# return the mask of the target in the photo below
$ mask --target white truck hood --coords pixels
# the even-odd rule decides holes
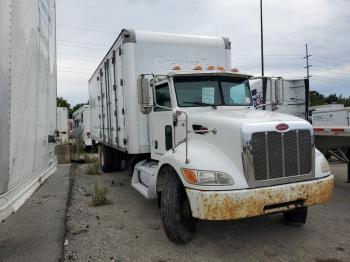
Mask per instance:
[[[269,111],[258,110],[246,109],[220,109],[222,108],[215,109],[211,109],[206,108],[205,110],[200,110],[196,109],[192,110],[186,110],[189,118],[189,122],[194,123],[195,121],[206,122],[209,124],[211,121],[218,122],[224,121],[225,122],[229,122],[238,126],[250,123],[273,122],[282,122],[299,121],[307,123],[306,121],[300,118],[293,116],[285,114],[277,113]]]

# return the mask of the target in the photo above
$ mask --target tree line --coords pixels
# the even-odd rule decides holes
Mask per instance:
[[[68,109],[69,113],[69,118],[72,118],[73,113],[83,105],[89,104],[87,103],[79,103],[72,107],[68,101],[62,97],[57,97],[57,107],[64,107]]]
[[[344,104],[344,106],[350,106],[350,97],[344,97],[341,95],[336,95],[335,93],[330,95],[326,96],[316,91],[310,91],[310,102],[311,106],[314,106],[328,104]]]

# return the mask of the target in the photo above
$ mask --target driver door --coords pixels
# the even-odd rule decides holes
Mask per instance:
[[[151,134],[151,150],[152,158],[159,160],[164,153],[173,147],[173,136],[172,109],[171,94],[168,81],[166,80],[159,83],[157,83],[154,89],[154,96],[155,106],[152,112],[150,117],[151,121],[150,120],[151,128],[150,126]]]

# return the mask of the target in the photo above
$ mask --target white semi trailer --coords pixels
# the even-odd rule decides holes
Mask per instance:
[[[312,126],[303,119],[288,115],[254,109],[249,86],[250,75],[240,74],[235,70],[230,71],[231,63],[230,41],[226,38],[192,36],[123,30],[89,81],[89,89],[92,118],[92,136],[99,144],[101,163],[103,171],[113,171],[121,168],[121,159],[126,159],[132,175],[131,186],[148,199],[158,199],[162,215],[163,227],[169,239],[177,243],[189,242],[195,231],[195,219],[218,220],[235,219],[281,212],[288,223],[302,224],[306,221],[308,206],[324,203],[332,196],[333,180],[327,161],[321,153],[314,148]]]
[[[73,114],[74,128],[74,133],[76,137],[80,137],[82,139],[83,147],[84,145],[85,150],[90,151],[92,148],[91,126],[91,115],[90,106],[88,105],[82,105],[81,107],[76,110]]]
[[[56,121],[56,53],[55,0],[1,0],[0,6],[0,101],[0,222],[5,219],[19,208],[30,196],[56,169],[56,159],[54,154]]]
[[[350,125],[349,121],[350,117],[350,107],[345,107],[341,104],[332,104],[328,105],[315,106],[311,109],[312,115],[312,124],[314,128],[315,140],[316,146],[328,156],[332,155],[338,159],[347,162],[348,166],[347,178],[347,182],[350,183]]]
[[[69,143],[69,135],[68,118],[69,116],[68,109],[64,107],[57,107],[57,130],[58,138],[61,144],[65,144]]]

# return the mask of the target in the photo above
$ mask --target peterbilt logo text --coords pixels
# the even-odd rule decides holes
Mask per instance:
[[[284,131],[288,129],[290,127],[286,124],[283,123],[278,125],[277,124],[276,129],[279,131]]]

